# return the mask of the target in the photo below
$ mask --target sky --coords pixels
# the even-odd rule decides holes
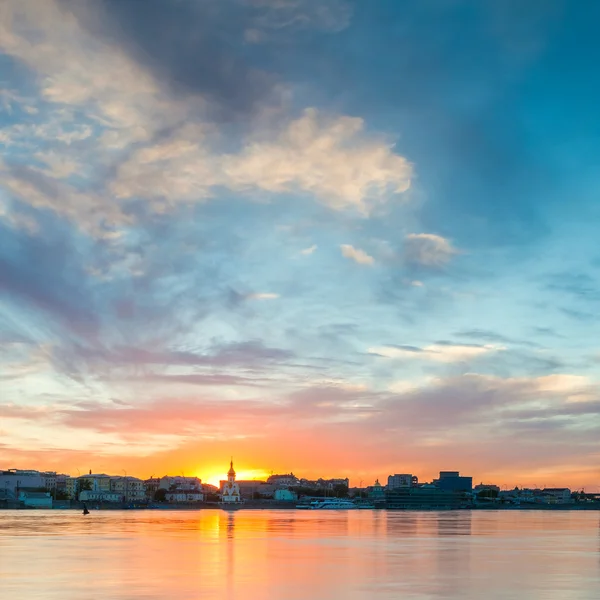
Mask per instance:
[[[600,4],[591,0],[417,0],[6,0],[0,6],[0,467],[158,475],[194,474],[211,483],[225,476],[232,455],[240,478],[292,471],[300,477],[349,477],[353,486],[395,473],[414,473],[424,482],[447,469],[500,485],[568,486],[600,490],[600,187],[599,38]]]

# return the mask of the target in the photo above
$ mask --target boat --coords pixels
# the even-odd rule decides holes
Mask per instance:
[[[315,498],[305,502],[300,502],[296,507],[297,509],[314,510],[352,510],[358,507],[351,501],[346,499],[332,498]]]

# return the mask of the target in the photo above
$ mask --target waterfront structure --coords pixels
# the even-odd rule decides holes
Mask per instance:
[[[241,501],[241,496],[239,486],[236,482],[236,474],[233,466],[233,462],[231,461],[227,480],[222,487],[221,492],[221,499],[223,503],[231,504],[240,503]]]
[[[25,506],[31,508],[52,508],[52,498],[49,492],[20,491],[18,497],[19,502]]]
[[[201,491],[197,490],[174,490],[166,492],[165,497],[166,501],[170,503],[178,503],[201,502],[204,500],[204,495]]]
[[[123,497],[120,493],[107,491],[100,491],[82,490],[79,494],[79,501],[84,502],[100,502],[117,503],[122,501]]]
[[[440,471],[439,478],[433,481],[434,485],[443,491],[452,492],[472,492],[472,477],[460,476],[459,471]]]
[[[306,497],[295,507],[299,509],[312,510],[352,510],[357,509],[357,505],[353,502],[347,499],[331,498],[314,498]]]
[[[277,501],[297,501],[298,497],[296,493],[288,489],[284,488],[281,488],[274,491],[274,499]]]
[[[431,484],[424,484],[418,487],[409,487],[390,489],[386,490],[385,495],[385,506],[389,509],[448,509],[459,508],[469,504],[464,495],[456,492],[443,490]]]
[[[542,495],[543,499],[546,503],[553,504],[563,504],[572,502],[572,491],[568,488],[544,488],[542,491]]]

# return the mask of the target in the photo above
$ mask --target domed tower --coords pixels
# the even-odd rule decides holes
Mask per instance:
[[[230,468],[227,475],[228,475],[228,480],[231,485],[235,482],[236,474],[236,473],[233,466],[233,461],[231,460],[230,464]]]

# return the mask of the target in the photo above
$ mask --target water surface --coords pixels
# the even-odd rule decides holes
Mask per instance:
[[[230,513],[217,510],[194,511],[93,511],[87,518],[74,511],[0,511],[0,587],[2,598],[64,600],[154,600],[206,598],[265,600],[348,599],[439,599],[600,600],[600,514],[596,512],[501,511],[455,512],[316,511],[246,510]]]

